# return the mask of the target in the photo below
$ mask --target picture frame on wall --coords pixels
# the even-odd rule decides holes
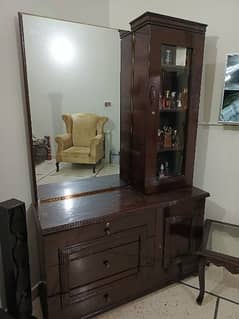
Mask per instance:
[[[225,69],[224,78],[224,86],[223,90],[221,106],[220,107],[219,118],[218,122],[224,124],[239,125],[239,53],[235,53],[231,54],[227,54],[226,57]]]

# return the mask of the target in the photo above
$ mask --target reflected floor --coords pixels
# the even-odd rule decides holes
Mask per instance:
[[[40,185],[54,183],[59,183],[68,181],[72,181],[85,178],[102,176],[110,175],[119,174],[119,164],[115,163],[109,164],[103,163],[97,164],[95,173],[93,173],[93,165],[86,165],[66,163],[61,163],[59,172],[56,172],[55,160],[50,161],[46,161],[36,166],[36,174],[37,184]]]

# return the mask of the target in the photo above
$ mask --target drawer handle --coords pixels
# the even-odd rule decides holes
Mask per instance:
[[[105,303],[106,301],[107,303],[110,301],[110,297],[108,293],[105,293],[104,296]]]
[[[103,263],[108,270],[111,266],[109,261],[107,260],[106,259]]]
[[[106,235],[110,236],[109,235],[111,234],[110,229],[110,224],[108,221],[106,224],[105,231]]]

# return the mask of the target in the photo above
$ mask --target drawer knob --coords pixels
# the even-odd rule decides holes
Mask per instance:
[[[103,263],[108,270],[110,267],[111,266],[109,261],[107,260],[106,259]]]
[[[109,302],[110,301],[110,297],[108,293],[106,293],[105,292],[104,297],[105,302]]]
[[[111,223],[107,222],[105,228],[105,233],[109,236],[111,234],[110,229],[110,224]]]

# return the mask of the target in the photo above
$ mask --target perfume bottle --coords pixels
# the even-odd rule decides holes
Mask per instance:
[[[178,135],[176,128],[174,131],[173,129],[172,136],[172,147],[173,147],[177,146],[177,142],[178,138],[177,139]]]
[[[165,170],[164,165],[165,164],[161,163],[160,168],[160,177],[166,176],[165,175]]]
[[[172,108],[176,108],[177,106],[176,96],[176,92],[174,91],[172,91],[171,94],[171,106]]]
[[[171,127],[167,127],[166,129],[165,127],[164,134],[164,148],[171,148],[172,146],[172,129]]]
[[[165,104],[165,108],[171,108],[172,100],[171,102],[170,92],[171,91],[167,90],[165,92],[166,101]]]
[[[180,108],[182,107],[182,99],[181,101],[182,97],[182,95],[183,94],[179,93],[177,101],[177,107]]]

